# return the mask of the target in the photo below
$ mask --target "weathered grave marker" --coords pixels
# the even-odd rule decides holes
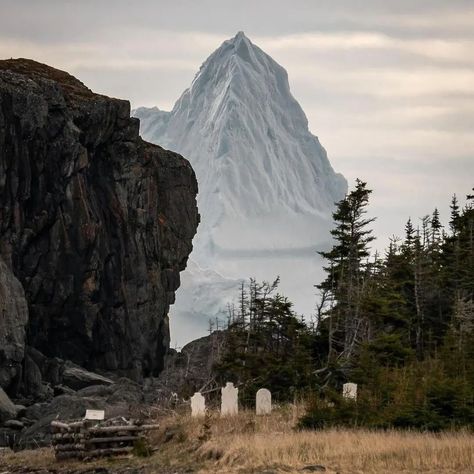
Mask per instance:
[[[346,398],[356,400],[357,398],[357,384],[353,383],[345,383],[343,386],[343,397]]]
[[[272,398],[271,393],[267,388],[262,388],[257,391],[256,398],[256,415],[267,415],[271,414],[272,408]]]
[[[86,412],[84,419],[87,420],[104,420],[105,418],[105,411],[103,410],[95,410],[87,409]]]
[[[191,398],[191,405],[192,417],[196,417],[203,416],[205,415],[206,406],[205,408],[205,399],[203,395],[199,392],[195,392],[193,396]]]
[[[233,383],[227,382],[225,387],[221,388],[221,416],[230,415],[234,415],[238,414],[238,388],[234,387]]]

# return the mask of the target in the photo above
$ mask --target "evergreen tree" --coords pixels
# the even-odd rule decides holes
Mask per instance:
[[[331,232],[336,243],[329,252],[319,252],[329,263],[324,268],[327,274],[326,280],[321,283],[318,288],[331,292],[335,304],[329,312],[329,361],[342,353],[344,359],[349,360],[353,354],[357,344],[367,335],[368,325],[361,312],[361,304],[367,267],[366,261],[370,254],[369,245],[374,239],[368,226],[375,218],[366,218],[366,210],[371,192],[363,181],[357,179],[355,188],[342,200],[337,205],[333,216],[336,226]]]
[[[405,232],[404,249],[408,254],[412,253],[415,241],[416,232],[411,220],[411,218],[409,218],[405,226]]]
[[[225,332],[225,352],[215,365],[214,370],[221,384],[231,380],[240,386],[243,399],[253,400],[256,392],[261,386],[269,388],[276,400],[288,401],[300,390],[311,388],[314,379],[313,344],[313,336],[306,323],[293,312],[291,301],[276,292],[279,281],[258,283],[252,278],[247,285],[243,284],[240,291],[240,304],[238,312],[230,322]]]
[[[441,230],[443,226],[441,224],[439,212],[437,208],[436,207],[432,215],[430,223],[431,225],[431,230],[432,246],[437,250],[439,249],[439,245],[441,240]]]
[[[450,207],[451,211],[451,215],[449,223],[451,231],[452,231],[452,235],[456,235],[457,233],[457,227],[460,214],[460,209],[457,198],[456,194],[454,194],[452,198]]]

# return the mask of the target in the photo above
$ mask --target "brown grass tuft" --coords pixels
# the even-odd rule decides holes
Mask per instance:
[[[440,434],[405,431],[379,431],[336,429],[321,431],[299,431],[294,428],[303,411],[301,406],[291,405],[277,410],[270,417],[256,417],[252,412],[244,411],[236,417],[222,418],[215,411],[205,419],[192,419],[189,415],[177,416],[173,420],[178,421],[179,431],[188,444],[200,439],[204,425],[209,425],[210,434],[207,440],[193,445],[195,449],[185,455],[196,456],[196,461],[205,462],[200,472],[237,472],[241,473],[262,472],[303,472],[306,466],[324,465],[326,472],[353,473],[392,473],[397,472],[474,473],[474,434],[467,432],[445,433]]]

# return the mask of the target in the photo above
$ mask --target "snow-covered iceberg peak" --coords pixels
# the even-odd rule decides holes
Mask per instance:
[[[268,55],[250,41],[242,31],[226,41],[204,62],[190,86],[182,95],[169,114],[159,110],[139,109],[134,113],[141,119],[141,133],[144,138],[181,153],[190,160],[197,174],[200,192],[198,200],[202,221],[195,244],[195,256],[204,267],[207,263],[198,257],[201,252],[208,256],[217,252],[247,252],[260,249],[301,248],[316,244],[321,238],[321,222],[328,220],[335,201],[339,200],[346,191],[346,180],[334,171],[319,140],[309,132],[307,119],[302,109],[290,92],[287,72]],[[293,229],[290,237],[287,232],[289,226]]]
[[[335,202],[341,199],[346,191],[346,180],[333,170],[318,139],[310,133],[306,116],[290,92],[287,71],[249,40],[242,31],[235,36],[224,42],[202,65],[189,88],[181,95],[171,112],[141,108],[134,112],[141,122],[140,131],[145,139],[180,153],[189,159],[196,172],[199,188],[198,203],[201,219],[191,258],[195,261],[183,275],[182,284],[170,317],[173,339],[183,342],[206,333],[209,318],[217,317],[238,289],[240,278],[255,277],[259,280],[271,280],[280,274],[282,292],[295,302],[296,310],[309,315],[314,305],[313,284],[321,280],[321,264],[315,251],[329,241],[332,210]]]

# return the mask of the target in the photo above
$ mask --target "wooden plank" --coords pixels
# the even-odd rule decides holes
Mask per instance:
[[[55,451],[84,451],[86,448],[84,444],[70,444],[58,445],[54,447]]]
[[[53,443],[70,440],[82,439],[86,436],[85,435],[84,433],[74,433],[71,432],[67,433],[57,433],[52,435],[52,437]]]
[[[106,456],[116,454],[127,453],[132,452],[134,448],[130,446],[131,447],[127,447],[99,449],[87,451],[84,453],[89,457],[93,457]]]
[[[85,421],[79,421],[67,423],[59,421],[60,420],[54,420],[52,421],[51,422],[51,427],[59,430],[63,430],[68,432],[81,428],[85,425]]]
[[[91,433],[113,433],[117,432],[138,431],[147,431],[159,429],[159,424],[153,425],[143,425],[139,426],[135,425],[115,426],[99,427],[91,427],[87,430]]]
[[[107,443],[124,442],[135,441],[139,439],[143,439],[143,437],[139,436],[116,436],[112,437],[108,437],[94,438],[86,439],[85,442],[87,444],[103,443]]]
[[[69,438],[71,439],[57,440],[53,440],[53,447],[57,446],[61,446],[69,444],[75,444],[82,443],[84,442],[84,438]]]
[[[153,424],[149,425],[143,425],[142,424],[141,429],[145,431],[149,431],[156,430],[160,428],[160,425],[158,424]]]
[[[72,428],[79,428],[85,426],[87,424],[87,420],[80,420],[82,421],[77,421],[69,423],[69,426]]]
[[[51,427],[59,429],[68,431],[71,429],[69,425],[66,423],[61,422],[56,420],[53,420],[51,423]]]

